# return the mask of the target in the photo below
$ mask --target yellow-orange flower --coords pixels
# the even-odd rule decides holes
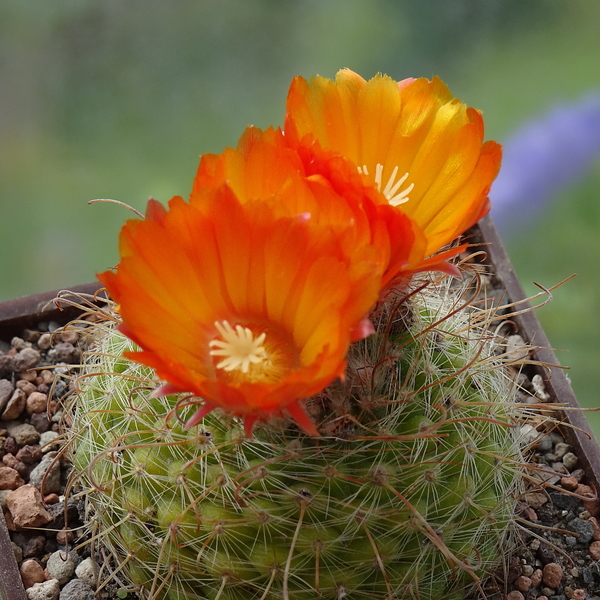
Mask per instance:
[[[175,196],[167,209],[151,199],[145,219],[131,219],[124,225],[120,238],[121,261],[115,270],[98,275],[119,307],[123,331],[142,348],[128,356],[155,369],[159,377],[169,383],[161,391],[191,392],[205,401],[193,419],[194,423],[217,406],[244,419],[249,434],[255,421],[286,413],[311,435],[318,432],[298,400],[316,394],[344,372],[346,354],[351,340],[370,333],[364,326],[364,317],[377,299],[382,268],[375,251],[349,256],[338,234],[330,227],[312,222],[310,215],[286,209],[284,204],[265,201],[240,201],[227,185],[195,188],[191,204]],[[317,197],[324,189],[312,187],[317,202],[328,200]]]
[[[446,86],[438,79],[410,79],[398,82],[379,74],[367,82],[351,70],[339,71],[334,81],[319,76],[307,81],[301,77],[295,78],[289,90],[285,123],[285,135],[292,144],[308,139],[315,139],[324,147],[349,159],[361,173],[385,195],[390,205],[398,207],[419,225],[427,239],[425,254],[429,256],[457,237],[489,211],[488,190],[499,169],[502,148],[493,141],[483,142],[484,127],[481,114],[452,97]]]

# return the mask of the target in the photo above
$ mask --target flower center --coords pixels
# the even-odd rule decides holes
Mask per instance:
[[[241,370],[245,375],[253,364],[259,364],[268,358],[264,344],[267,335],[263,332],[255,338],[251,329],[237,324],[234,329],[227,320],[220,322],[216,321],[215,325],[222,339],[215,339],[209,342],[209,347],[213,349],[209,351],[210,356],[224,357],[215,367],[228,371]]]
[[[390,205],[395,206],[405,203],[409,201],[408,195],[414,189],[414,183],[412,183],[403,190],[399,191],[402,186],[406,181],[410,174],[407,172],[396,181],[398,173],[398,166],[394,167],[392,173],[382,191],[383,179],[383,165],[379,163],[376,165],[375,180],[377,188],[387,199]],[[367,167],[368,166],[364,165],[358,168],[359,173],[369,175]]]

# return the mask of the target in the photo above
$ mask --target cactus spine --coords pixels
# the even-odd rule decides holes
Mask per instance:
[[[189,431],[181,425],[195,410],[184,397],[151,398],[157,382],[152,370],[121,357],[133,344],[108,325],[88,361],[73,404],[70,446],[74,468],[73,486],[84,488],[101,542],[110,550],[117,564],[144,598],[176,600],[371,598],[436,600],[449,597],[460,598],[500,561],[510,532],[515,500],[521,488],[521,449],[515,425],[521,417],[519,405],[514,402],[514,385],[499,357],[493,336],[472,324],[486,316],[472,308],[459,309],[460,297],[447,283],[381,305],[375,316],[377,333],[351,347],[346,378],[306,403],[323,437],[310,438],[286,421],[258,425],[252,439],[245,438],[238,420],[214,412]]]

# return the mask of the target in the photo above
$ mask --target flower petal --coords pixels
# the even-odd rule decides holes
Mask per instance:
[[[459,102],[438,78],[409,80],[397,83],[387,76],[378,75],[367,82],[347,69],[338,73],[334,82],[320,76],[307,81],[300,77],[294,79],[288,94],[284,133],[292,146],[302,145],[308,139],[316,140],[323,148],[347,158],[382,192],[387,195],[389,202],[415,221],[426,237],[425,256],[431,255],[453,240],[489,211],[487,192],[498,171],[501,158],[501,148],[493,142],[483,143],[483,121],[479,112]]]

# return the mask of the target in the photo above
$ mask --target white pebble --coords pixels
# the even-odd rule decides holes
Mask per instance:
[[[518,362],[529,356],[531,348],[526,344],[523,338],[519,335],[515,334],[508,337],[506,343],[506,348],[505,361],[509,363]]]
[[[51,347],[52,343],[52,335],[48,333],[43,333],[40,337],[37,342],[38,346],[41,350],[47,350]]]
[[[562,461],[565,467],[570,471],[574,470],[577,465],[578,459],[576,455],[571,452],[568,452],[563,456]]]
[[[72,558],[67,554],[64,551],[58,550],[50,556],[47,562],[47,570],[50,577],[58,581],[59,584],[64,585],[70,580],[75,570],[75,564]]]
[[[571,447],[569,444],[563,443],[557,443],[555,447],[555,449],[554,454],[559,458],[563,458],[567,453],[571,451]]]
[[[549,394],[546,392],[544,382],[542,376],[539,374],[535,374],[532,379],[532,386],[534,390],[535,396],[542,402],[547,402],[550,398]]]
[[[78,578],[84,581],[90,585],[94,589],[96,589],[97,583],[98,570],[98,566],[96,562],[91,558],[86,558],[78,565],[75,571]]]
[[[40,583],[36,583],[25,591],[29,600],[58,600],[60,589],[59,581],[55,579],[51,579]]]
[[[526,424],[521,427],[519,431],[522,438],[523,444],[528,445],[532,444],[537,441],[544,435],[537,431],[531,424]]]
[[[56,448],[57,444],[51,444],[56,438],[60,437],[60,433],[53,431],[47,431],[41,434],[39,442],[41,452],[44,453],[48,452]]]

